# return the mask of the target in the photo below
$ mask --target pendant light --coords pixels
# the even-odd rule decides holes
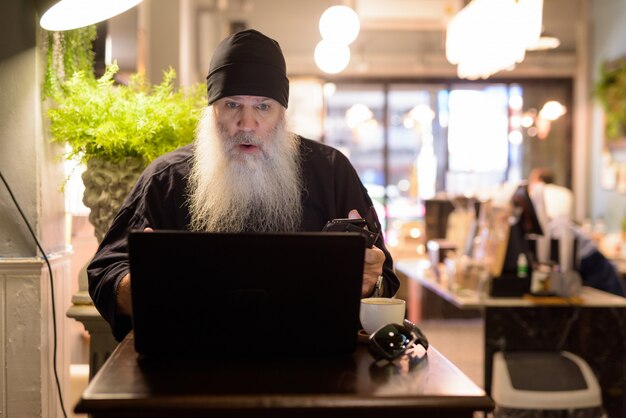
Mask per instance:
[[[62,0],[55,2],[40,0],[37,5],[41,15],[40,26],[45,29],[51,31],[61,31],[75,29],[97,23],[108,19],[122,13],[139,4],[143,0]]]

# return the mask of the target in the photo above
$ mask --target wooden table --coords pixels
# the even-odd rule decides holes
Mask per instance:
[[[169,363],[138,363],[132,332],[117,348],[87,387],[75,409],[76,413],[89,413],[93,417],[187,417],[196,416],[237,417],[241,416],[290,417],[379,417],[384,416],[403,417],[431,416],[442,417],[472,417],[474,411],[491,411],[494,407],[493,401],[455,366],[431,346],[426,356],[410,367],[405,363],[377,367],[364,344],[360,344],[354,355],[342,358],[312,359],[285,358],[279,359],[208,359],[202,362],[185,359]]]
[[[407,276],[412,283],[417,283],[459,309],[480,309],[484,320],[484,388],[490,394],[492,361],[493,355],[496,351],[566,350],[579,355],[588,362],[598,379],[602,392],[604,406],[611,418],[616,417],[622,418],[626,416],[626,298],[583,286],[579,297],[570,299],[553,298],[491,297],[486,293],[469,290],[452,290],[447,283],[437,280],[435,274],[421,261],[416,259],[396,260],[396,268]]]

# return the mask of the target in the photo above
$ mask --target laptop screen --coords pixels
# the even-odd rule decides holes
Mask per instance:
[[[360,235],[351,233],[307,233],[251,234],[201,233],[181,231],[156,231],[152,232],[132,232],[129,237],[133,323],[136,351],[145,356],[168,356],[200,354],[239,355],[334,355],[352,353],[356,347],[365,241]]]

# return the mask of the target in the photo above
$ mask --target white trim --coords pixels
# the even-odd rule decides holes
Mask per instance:
[[[42,257],[14,257],[12,258],[0,258],[0,307],[0,358],[0,411],[8,411],[11,416],[34,416],[49,417],[62,416],[53,369],[53,335],[49,272]],[[50,254],[48,258],[54,275],[54,294],[57,335],[57,370],[65,403],[66,411],[73,406],[68,404],[69,394],[69,367],[70,359],[66,328],[69,320],[64,314],[70,303],[71,259],[72,250],[68,247],[61,252]]]
[[[33,270],[32,271],[33,273],[38,274],[45,264],[44,257],[0,257],[0,274],[17,274]],[[66,249],[60,252],[52,253],[48,254],[47,257],[51,264],[64,258],[72,255],[73,251],[69,245]]]

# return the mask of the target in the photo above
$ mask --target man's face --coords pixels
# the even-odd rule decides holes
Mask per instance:
[[[232,157],[256,157],[264,154],[267,146],[284,114],[284,108],[276,101],[270,98],[257,96],[230,96],[218,100],[213,106],[218,127],[226,136],[225,140],[234,142],[226,145],[230,151]]]
[[[190,201],[191,229],[197,231],[231,232],[254,231],[259,232],[296,231],[300,225],[302,209],[301,200],[301,180],[299,150],[300,138],[288,131],[284,108],[276,101],[265,97],[237,96],[220,99],[206,109],[198,127],[190,183]]]

